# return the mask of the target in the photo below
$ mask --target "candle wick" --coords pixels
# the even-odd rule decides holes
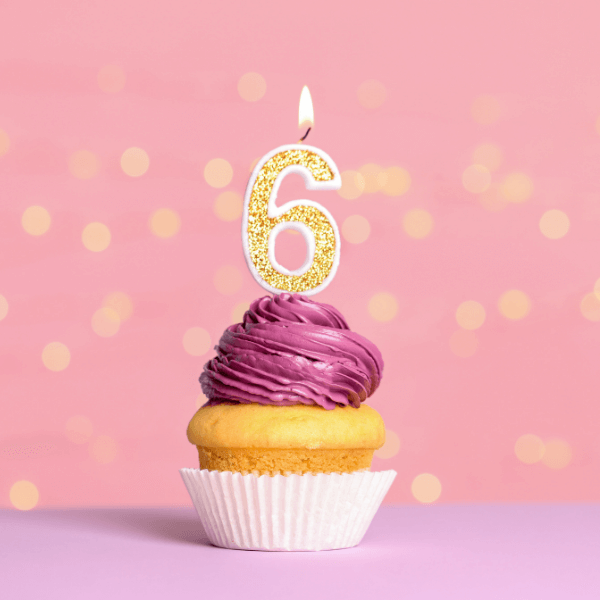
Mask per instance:
[[[299,141],[299,143],[303,142],[307,137],[311,130],[311,127],[309,127],[307,131],[304,135]]]

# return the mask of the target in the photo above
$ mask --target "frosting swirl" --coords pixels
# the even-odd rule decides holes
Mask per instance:
[[[266,296],[255,300],[244,316],[243,322],[227,327],[216,348],[217,356],[205,364],[200,383],[210,405],[225,402],[266,404],[287,406],[297,404],[318,405],[327,409],[349,405],[356,407],[376,390],[381,379],[383,364],[381,353],[373,343],[350,330],[343,316],[332,306],[319,303],[297,294],[283,293],[274,297]]]

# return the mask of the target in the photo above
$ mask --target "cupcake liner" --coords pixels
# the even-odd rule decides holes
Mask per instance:
[[[347,548],[359,544],[396,475],[395,471],[291,475],[257,475],[183,468],[180,472],[211,544],[225,548],[270,551],[311,551]]]

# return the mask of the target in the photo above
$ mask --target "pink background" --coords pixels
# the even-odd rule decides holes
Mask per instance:
[[[327,290],[315,298],[341,308],[352,328],[379,344],[387,364],[382,385],[371,402],[400,439],[400,452],[388,459],[375,458],[375,469],[394,468],[400,473],[386,501],[415,504],[410,483],[420,473],[433,473],[443,485],[439,502],[600,501],[599,376],[600,323],[583,316],[579,305],[600,277],[600,137],[594,126],[600,110],[599,10],[594,2],[519,1],[338,2],[169,2],[57,0],[53,2],[4,2],[0,8],[0,126],[11,142],[0,162],[0,292],[10,305],[0,325],[0,506],[10,506],[9,491],[16,480],[29,480],[39,488],[39,506],[189,504],[177,468],[196,465],[196,450],[186,441],[185,428],[196,407],[201,367],[213,351],[197,358],[186,353],[181,339],[190,327],[203,327],[215,344],[236,305],[263,295],[244,265],[238,219],[227,223],[216,218],[212,205],[221,192],[204,181],[204,166],[213,158],[226,158],[235,172],[227,190],[243,193],[252,162],[277,146],[297,141],[297,102],[304,83],[311,87],[317,124],[307,141],[327,151],[342,172],[371,162],[404,167],[413,179],[409,192],[397,199],[378,193],[349,201],[332,192],[307,192],[292,177],[283,182],[280,201],[306,197],[326,205],[340,224],[356,213],[369,220],[372,234],[363,244],[344,243],[338,275]],[[493,186],[513,171],[526,173],[534,185],[529,200],[490,211],[460,181],[477,145],[490,142],[502,149],[503,163],[492,175]],[[458,304],[466,300],[481,302],[487,313],[473,356],[458,357],[450,347]],[[523,433],[569,445],[573,458],[563,469],[519,462],[513,447]],[[123,292],[131,298],[134,311],[115,336],[104,338],[93,332],[90,319],[111,292]],[[509,289],[521,289],[531,300],[531,312],[518,322],[505,318],[496,307],[500,296]],[[182,225],[176,236],[161,240],[147,226],[150,216],[161,207],[177,211]],[[421,241],[405,234],[402,217],[415,207],[427,210],[435,222],[431,234]],[[540,217],[551,208],[566,212],[571,228],[563,239],[549,240],[539,230]],[[20,224],[23,211],[34,204],[47,208],[53,223],[43,236],[28,235]],[[132,145],[146,150],[151,166],[142,177],[129,177],[120,169],[120,155]],[[379,291],[394,295],[400,310],[390,322],[378,322],[368,314],[369,299]],[[69,172],[69,156],[82,149],[94,153],[100,164],[97,176],[82,181]],[[102,252],[89,252],[81,242],[83,227],[98,220],[111,231],[111,245]],[[268,84],[265,96],[255,103],[242,100],[236,86],[246,72],[259,72]],[[45,368],[41,356],[46,343],[60,341],[71,350],[70,365],[58,373]],[[222,296],[212,283],[216,270],[228,264],[243,274],[241,290]],[[373,110],[359,104],[358,89],[366,81],[379,80],[387,92],[385,102]],[[126,75],[125,87],[115,94],[100,90],[97,73],[107,65],[118,65]],[[67,421],[78,414],[90,419],[94,431],[85,443],[76,444],[64,433]],[[478,124],[471,108],[483,94],[492,95],[501,111],[493,123]],[[110,462],[98,462],[92,450],[99,437],[116,451]],[[295,239],[281,250],[291,261]]]

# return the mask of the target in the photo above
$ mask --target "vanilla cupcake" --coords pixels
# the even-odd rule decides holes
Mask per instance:
[[[329,411],[317,406],[296,405],[280,406],[254,404],[221,404],[202,408],[195,414],[188,427],[188,440],[198,446],[200,469],[246,473],[262,475],[320,473],[349,473],[370,468],[374,450],[382,446],[385,440],[385,429],[382,418],[375,410],[365,405],[358,407],[337,407]]]
[[[194,416],[188,426],[188,439],[198,449],[200,470],[183,469],[182,474],[212,542],[228,547],[266,549],[317,549],[347,547],[358,543],[394,478],[395,472],[369,473],[373,452],[385,442],[385,429],[382,418],[374,409],[362,404],[378,387],[383,369],[382,355],[373,343],[350,330],[342,315],[332,306],[315,302],[303,296],[285,293],[274,297],[267,296],[254,301],[241,323],[229,326],[216,346],[217,356],[206,364],[200,381],[208,402]],[[322,522],[327,511],[326,525],[317,538],[309,516],[305,527],[284,526],[287,513],[299,511],[308,516],[312,511]],[[267,501],[270,516],[252,503],[261,486],[277,496]],[[240,524],[245,518],[248,536],[264,527],[270,536],[251,539],[235,534],[232,523]],[[281,543],[273,541],[273,522],[280,524],[278,536]],[[237,507],[234,515],[227,512],[233,504]],[[331,503],[332,497],[339,497],[340,505]],[[325,489],[327,494],[327,510],[323,507]],[[291,528],[297,533],[290,542]]]

